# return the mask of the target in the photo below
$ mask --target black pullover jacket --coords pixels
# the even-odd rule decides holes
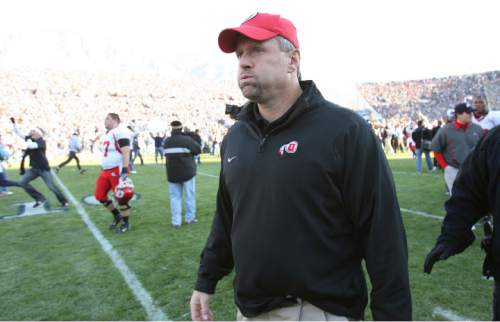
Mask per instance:
[[[35,149],[26,149],[27,153],[30,159],[30,166],[31,168],[43,171],[49,171],[50,169],[48,160],[46,156],[46,143],[44,139],[40,138],[36,140],[32,139],[31,136],[26,136],[25,141],[31,140],[39,146]]]
[[[449,200],[445,203],[446,215],[442,225],[442,230],[437,242],[448,244],[451,248],[453,254],[459,253],[466,249],[475,239],[474,235],[470,228],[481,218],[490,212],[493,216],[493,231],[491,267],[493,275],[496,281],[500,281],[500,233],[500,180],[500,125],[488,131],[462,164],[453,186],[452,195]]]
[[[166,159],[167,180],[170,182],[177,183],[188,181],[196,175],[196,164],[193,157],[195,155],[200,154],[201,150],[200,145],[190,137],[182,133],[182,130],[173,130],[170,137],[165,140],[163,144],[164,152]]]
[[[253,317],[278,307],[293,305],[299,297],[330,313],[362,320],[367,302],[367,289],[361,263],[364,258],[373,288],[371,295],[371,307],[375,320],[411,320],[411,300],[408,275],[406,238],[392,177],[387,161],[375,136],[368,123],[355,113],[325,100],[312,81],[301,82],[303,93],[287,113],[267,126],[263,134],[258,125],[257,104],[249,103],[240,114],[240,119],[228,132],[223,141],[221,149],[221,172],[215,213],[211,232],[202,254],[196,289],[211,294],[222,277],[235,268],[235,302],[244,316]]]

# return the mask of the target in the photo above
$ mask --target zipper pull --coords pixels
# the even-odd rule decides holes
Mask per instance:
[[[265,143],[268,137],[266,134],[261,140],[260,143],[259,147],[259,151],[257,152],[261,153],[263,152],[264,146]]]

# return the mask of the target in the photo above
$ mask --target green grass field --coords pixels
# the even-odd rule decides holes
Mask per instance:
[[[146,320],[148,316],[108,256],[83,222],[74,207],[70,206],[69,211],[58,213],[0,221],[0,320]],[[138,174],[132,176],[141,199],[135,202],[131,219],[132,229],[130,233],[120,235],[110,232],[107,227],[111,221],[111,215],[101,207],[82,204],[92,220],[153,298],[155,304],[172,320],[189,320],[189,300],[196,277],[200,253],[208,235],[215,207],[215,198],[218,182],[216,178],[202,174],[218,175],[220,165],[217,160],[205,156],[197,177],[197,224],[185,226],[178,230],[170,226],[169,200],[164,166],[151,163],[137,167]],[[431,276],[422,273],[424,257],[433,246],[442,221],[409,213],[403,212],[409,247],[410,282],[412,288],[414,320],[437,320],[446,318],[432,313],[437,306],[464,317],[481,320],[491,319],[491,295],[493,283],[481,278],[482,257],[478,241],[482,236],[481,229],[476,230],[477,240],[466,252],[436,265]],[[403,208],[444,216],[443,204],[446,198],[442,173],[433,173],[421,176],[415,176],[414,160],[397,158],[390,161],[394,173],[400,204]],[[87,166],[88,172],[81,176],[73,166],[67,166],[58,175],[78,201],[92,193],[99,169],[95,166]],[[212,307],[216,320],[235,320],[235,307],[233,302],[232,275],[219,283]],[[11,188],[13,195],[0,197],[0,215],[16,215],[16,203],[32,201],[21,189]],[[57,207],[57,200],[39,179],[33,182],[49,199]],[[8,170],[9,179],[18,179],[17,170]],[[366,319],[372,318],[368,308]]]

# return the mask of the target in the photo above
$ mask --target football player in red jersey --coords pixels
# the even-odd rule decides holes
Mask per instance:
[[[110,113],[106,117],[105,122],[106,134],[103,136],[100,149],[101,151],[101,171],[96,183],[95,198],[109,210],[114,216],[110,229],[118,233],[122,233],[126,232],[130,229],[129,220],[129,216],[131,207],[129,201],[133,195],[133,185],[128,177],[130,149],[130,135],[124,130],[119,128],[120,120],[118,114]],[[113,191],[116,200],[119,206],[119,211],[115,206],[112,200],[108,198],[108,191]]]

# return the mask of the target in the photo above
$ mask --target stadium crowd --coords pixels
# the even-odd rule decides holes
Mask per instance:
[[[453,108],[455,104],[463,102],[472,94],[485,92],[485,85],[500,82],[500,71],[492,71],[483,73],[418,80],[382,83],[366,83],[358,85],[358,90],[371,106],[389,122],[397,122],[420,119],[424,116],[429,119],[437,119],[442,118],[445,114],[447,109]]]
[[[139,134],[141,150],[154,151],[154,142],[149,133],[170,132],[168,124],[175,119],[182,120],[183,124],[192,131],[198,128],[206,148],[212,149],[215,141],[217,147],[231,122],[230,118],[224,115],[225,103],[243,103],[236,100],[242,95],[232,81],[212,81],[199,78],[168,80],[152,75],[123,74],[119,75],[73,72],[39,71],[17,71],[0,72],[0,125],[6,143],[16,142],[8,117],[14,117],[18,122],[20,128],[26,131],[31,127],[37,126],[43,130],[48,144],[47,151],[50,156],[62,156],[67,154],[67,144],[72,133],[79,130],[85,152],[93,151],[99,142],[95,144],[96,138],[104,132],[103,120],[107,113],[114,112],[122,115],[124,125],[130,125]],[[20,151],[13,155],[19,157]]]
[[[115,74],[76,72],[14,70],[0,72],[0,114],[5,117],[0,118],[0,128],[7,144],[16,142],[7,117],[12,116],[19,120],[19,127],[26,130],[38,125],[46,134],[49,156],[63,156],[67,154],[68,139],[74,131],[79,131],[84,153],[93,153],[104,130],[102,119],[110,110],[123,116],[125,124],[131,126],[138,134],[140,149],[147,153],[154,152],[154,142],[151,135],[169,133],[168,124],[175,119],[181,120],[190,131],[199,130],[205,152],[216,153],[223,136],[232,121],[224,112],[225,103],[242,104],[244,99],[233,81],[217,81],[194,77],[172,80],[149,74]],[[404,152],[411,144],[411,132],[416,128],[417,120],[423,120],[428,128],[436,127],[439,120],[443,120],[447,111],[457,103],[465,101],[473,93],[486,92],[485,84],[500,84],[500,70],[485,73],[418,80],[383,83],[366,83],[358,85],[358,90],[381,116],[382,120],[370,120],[387,153]],[[14,158],[20,157],[20,151],[14,154]],[[499,96],[493,101],[500,101]],[[495,110],[499,107],[489,106]]]
[[[446,112],[460,102],[469,102],[473,94],[483,93],[488,94],[488,90],[500,83],[500,71],[493,71],[484,73],[418,80],[383,83],[365,83],[358,86],[358,90],[374,109],[382,116],[382,121],[372,117],[370,121],[387,154],[406,151],[412,144],[414,149],[414,143],[411,139],[411,134],[417,127],[418,120],[423,120],[425,128],[432,129],[437,127],[440,120],[444,125],[448,120]],[[500,100],[498,87],[493,98],[489,95],[490,109],[500,109],[497,105]]]

